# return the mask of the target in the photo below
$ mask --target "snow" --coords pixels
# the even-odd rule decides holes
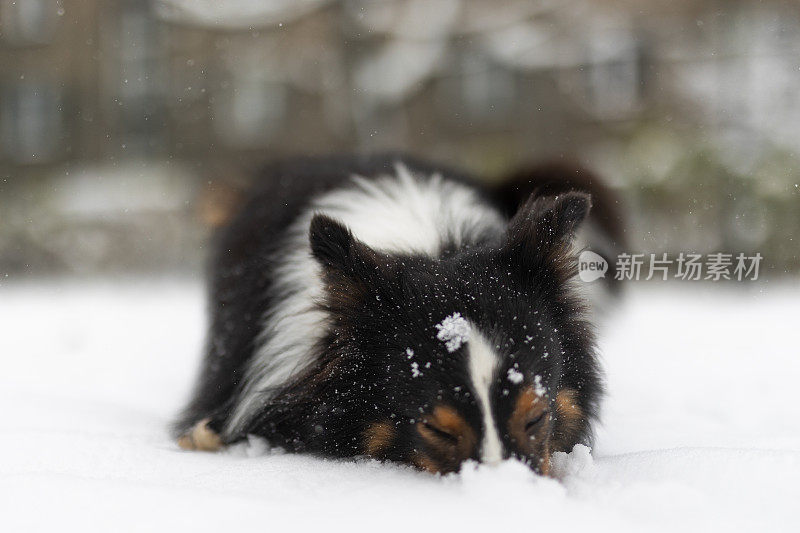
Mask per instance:
[[[161,212],[170,213],[179,212],[193,199],[194,189],[191,185],[195,178],[188,170],[179,164],[138,160],[129,160],[111,165],[89,165],[71,170],[69,177],[58,175],[59,186],[45,189],[45,201],[48,209],[71,216],[91,218],[108,217],[130,212]]]
[[[462,317],[460,313],[457,312],[444,318],[440,323],[435,326],[438,331],[437,335],[437,339],[445,343],[447,350],[452,353],[460,348],[462,344],[466,343],[469,339],[470,333],[470,326],[466,319]]]
[[[507,375],[507,379],[514,384],[521,384],[524,379],[524,375],[515,368],[509,368]]]
[[[553,470],[562,480],[535,477],[525,466],[509,460],[494,468],[469,464],[460,475],[441,478],[371,461],[332,461],[281,453],[257,438],[218,454],[181,452],[164,429],[188,392],[203,337],[203,293],[198,282],[174,281],[28,282],[0,284],[2,438],[0,442],[0,527],[5,531],[258,531],[451,529],[471,531],[554,528],[563,531],[797,531],[800,525],[797,508],[800,467],[800,404],[794,395],[800,374],[795,322],[800,312],[800,287],[784,285],[753,285],[736,293],[718,284],[658,284],[633,290],[627,305],[609,323],[601,343],[609,393],[593,455],[584,447],[553,457]]]
[[[536,375],[534,378],[534,391],[537,395],[541,397],[545,396],[547,392],[546,388],[542,384],[540,375]]]

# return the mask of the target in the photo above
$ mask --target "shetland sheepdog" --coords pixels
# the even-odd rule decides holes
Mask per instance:
[[[300,159],[274,164],[264,171],[245,203],[217,238],[210,276],[211,318],[205,357],[193,397],[174,427],[181,448],[212,451],[253,434],[289,451],[338,458],[363,456],[410,465],[436,474],[458,471],[464,460],[493,463],[512,457],[525,462],[536,472],[547,475],[551,455],[589,441],[602,390],[589,305],[576,280],[576,237],[582,232],[618,247],[623,236],[610,191],[587,171],[550,165],[524,170],[495,186],[466,174],[405,157],[385,156]],[[589,216],[593,198],[600,202],[595,219]]]

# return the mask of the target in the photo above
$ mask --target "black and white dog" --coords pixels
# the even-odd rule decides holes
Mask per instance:
[[[588,440],[601,392],[592,325],[587,318],[587,304],[575,289],[574,236],[590,210],[590,192],[608,193],[595,179],[560,178],[558,170],[524,173],[500,188],[486,188],[462,174],[404,158],[379,157],[297,160],[271,166],[217,243],[211,282],[212,323],[203,368],[191,402],[175,426],[181,448],[212,450],[254,434],[288,450],[330,457],[366,456],[408,464],[433,472],[455,472],[466,459],[492,463],[515,456],[546,475],[551,454]],[[620,238],[600,222],[598,230],[612,240]]]

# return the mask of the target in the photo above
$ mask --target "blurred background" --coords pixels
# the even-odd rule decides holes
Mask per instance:
[[[762,279],[797,279],[800,268],[797,237],[800,219],[800,4],[787,1],[703,0],[688,1],[536,0],[0,0],[0,280],[59,275],[86,277],[125,274],[200,274],[209,233],[223,222],[257,168],[268,161],[288,155],[400,150],[492,177],[532,160],[576,158],[600,173],[625,196],[629,212],[631,252],[760,252]]]

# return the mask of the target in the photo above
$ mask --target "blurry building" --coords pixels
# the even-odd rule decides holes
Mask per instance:
[[[794,6],[780,2],[652,2],[646,10],[623,1],[385,0],[381,2],[316,0],[0,0],[0,271],[145,269],[195,267],[207,228],[219,222],[239,185],[264,161],[285,155],[398,148],[493,175],[524,161],[574,154],[600,169],[632,199],[634,243],[643,250],[765,250],[773,269],[798,269],[797,255],[780,246],[800,224],[795,147],[800,121],[800,73],[795,62],[800,44],[800,20]],[[92,190],[97,203],[85,206],[73,195]],[[119,200],[101,210],[104,194]]]

